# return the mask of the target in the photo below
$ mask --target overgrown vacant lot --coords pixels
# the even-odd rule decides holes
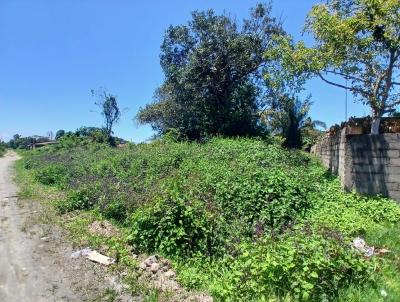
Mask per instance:
[[[91,144],[72,147],[62,142],[58,147],[28,153],[21,164],[31,178],[45,187],[64,192],[54,203],[60,213],[93,213],[118,225],[126,236],[125,241],[138,253],[156,253],[172,260],[181,284],[187,287],[210,292],[216,301],[400,301],[400,244],[399,235],[400,207],[390,200],[379,197],[364,197],[342,191],[338,180],[327,173],[317,160],[299,151],[288,151],[273,143],[250,139],[216,139],[202,144],[173,142],[167,139],[120,149]],[[352,247],[352,241],[358,236],[364,238],[369,245],[390,250],[389,253],[367,257]]]

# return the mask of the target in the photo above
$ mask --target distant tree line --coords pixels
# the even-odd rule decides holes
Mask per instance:
[[[111,145],[112,146],[116,146],[127,142],[123,139],[115,136],[113,136],[113,128],[120,118],[122,114],[117,102],[117,97],[108,93],[104,90],[100,90],[96,91],[92,90],[91,94],[97,98],[95,105],[99,107],[101,111],[100,112],[104,120],[104,126],[100,128],[98,127],[89,127],[83,126],[74,131],[66,131],[61,129],[57,131],[54,137],[55,141],[68,140],[67,144],[72,146],[84,142],[102,143]],[[39,136],[37,135],[24,137],[18,134],[15,134],[6,145],[8,148],[17,149],[27,149],[31,144],[48,142],[53,140],[53,131],[48,131],[46,136]]]
[[[57,130],[55,138],[58,141],[63,140],[78,141],[82,140],[86,140],[91,142],[109,144],[113,146],[126,143],[126,140],[112,135],[104,128],[94,127],[89,127],[83,126],[74,131],[70,131],[66,132],[65,130]]]
[[[69,140],[72,144],[76,144],[80,141],[86,141],[90,142],[110,144],[116,146],[116,145],[126,143],[124,139],[108,135],[104,128],[94,127],[87,127],[83,126],[74,131],[58,130],[54,138],[57,141],[65,140]],[[0,141],[0,145],[1,144],[8,148],[15,149],[28,149],[31,144],[48,142],[51,141],[51,136],[39,136],[37,135],[24,137],[16,133],[7,143]]]
[[[32,144],[37,143],[41,143],[50,141],[50,138],[48,137],[36,135],[24,137],[18,134],[15,134],[9,141],[6,146],[13,149],[26,149]]]

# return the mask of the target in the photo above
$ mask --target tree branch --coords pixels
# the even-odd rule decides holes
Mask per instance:
[[[335,83],[331,81],[330,81],[323,77],[321,73],[318,73],[319,77],[325,82],[331,85],[341,88],[352,91],[354,91],[356,90],[352,87],[348,87],[344,85]]]
[[[331,85],[344,89],[357,93],[361,94],[363,97],[368,98],[369,98],[370,95],[371,94],[362,89],[353,87],[349,87],[344,85],[333,82],[324,78],[322,74],[319,71],[318,73],[319,77],[325,82]]]
[[[384,114],[386,113],[390,113],[395,111],[395,106],[396,108],[399,104],[400,106],[400,99],[396,101],[395,101],[389,105],[387,105],[385,111],[384,109]]]
[[[332,73],[332,74],[341,76],[348,79],[351,79],[363,82],[365,83],[366,81],[360,78],[356,77],[350,75],[335,71],[331,70],[322,70],[327,73]]]

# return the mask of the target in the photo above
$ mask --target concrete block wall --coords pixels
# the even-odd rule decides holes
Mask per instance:
[[[321,158],[323,164],[333,173],[339,176],[344,187],[348,190],[354,190],[360,193],[372,195],[381,194],[400,201],[400,134],[391,134],[393,133],[374,135],[347,135],[345,128],[334,136],[325,136],[319,143],[312,147],[311,152],[315,154]]]

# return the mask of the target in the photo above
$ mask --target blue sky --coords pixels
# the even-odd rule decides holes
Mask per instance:
[[[171,0],[167,1],[105,0],[0,0],[0,138],[7,140],[15,133],[26,135],[44,135],[50,130],[55,133],[58,129],[73,130],[81,126],[101,126],[102,121],[98,113],[91,112],[96,109],[89,90],[103,87],[117,96],[121,106],[128,109],[115,129],[116,135],[135,142],[144,141],[152,135],[151,127],[138,125],[132,120],[138,108],[151,101],[154,90],[164,81],[159,62],[160,47],[165,29],[171,24],[182,24],[190,20],[190,11],[212,8],[218,12],[226,11],[239,19],[246,17],[249,9],[259,1],[247,0]],[[311,112],[312,117],[326,122],[330,125],[344,120],[344,91],[325,84],[318,80],[313,80],[307,84],[307,94],[312,94],[314,103]],[[285,29],[299,40],[305,17],[312,5],[321,1],[305,0],[274,0],[274,15],[284,19]],[[360,104],[355,104],[349,95],[348,116],[369,114],[368,108]]]

